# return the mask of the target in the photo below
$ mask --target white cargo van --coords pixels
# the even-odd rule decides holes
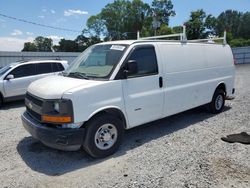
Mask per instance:
[[[153,40],[149,39],[107,42],[94,45],[83,52],[68,68],[63,75],[44,78],[34,82],[29,86],[25,101],[27,109],[22,116],[23,125],[32,136],[50,147],[66,150],[76,150],[82,147],[93,157],[104,157],[113,153],[120,144],[125,130],[140,125],[203,105],[207,103],[212,113],[218,113],[223,110],[225,99],[234,97],[234,85],[235,69],[233,55],[229,45],[208,42],[186,41],[183,33],[181,41]]]

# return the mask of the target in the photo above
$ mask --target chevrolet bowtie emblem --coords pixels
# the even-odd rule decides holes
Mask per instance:
[[[29,101],[28,106],[31,110],[33,106],[31,101],[30,103]]]

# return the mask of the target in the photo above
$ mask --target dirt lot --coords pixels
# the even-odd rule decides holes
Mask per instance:
[[[1,140],[0,153],[0,187],[203,187],[250,187],[250,145],[236,144],[231,144],[224,142],[220,139],[223,136],[244,131],[250,132],[250,65],[242,65],[237,67],[236,87],[237,97],[235,100],[226,102],[226,107],[224,112],[218,115],[212,115],[207,113],[205,109],[201,108],[192,110],[146,125],[127,131],[122,145],[116,154],[108,158],[100,160],[94,160],[82,151],[72,152],[65,152],[52,149],[45,146],[31,137],[24,129],[21,124],[20,115],[24,110],[23,102],[17,102],[8,104],[0,110],[0,136]]]

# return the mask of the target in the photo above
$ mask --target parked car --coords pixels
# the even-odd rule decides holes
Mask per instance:
[[[77,150],[82,146],[90,155],[97,158],[111,155],[119,146],[123,136],[124,130],[156,120],[206,104],[208,105],[212,113],[222,112],[226,98],[234,97],[234,87],[235,69],[233,56],[230,46],[226,44],[207,43],[183,41],[176,41],[152,40],[121,41],[106,42],[94,45],[83,52],[69,67],[63,75],[49,77],[33,82],[28,88],[25,102],[27,109],[22,115],[23,126],[34,138],[51,147],[66,150]]]
[[[0,70],[0,106],[5,102],[17,100],[22,99],[24,99],[25,94],[28,86],[32,82],[36,80],[50,75],[54,75],[65,70],[66,69],[68,65],[67,61],[59,60],[35,60],[33,61],[25,61],[13,63],[4,67]]]

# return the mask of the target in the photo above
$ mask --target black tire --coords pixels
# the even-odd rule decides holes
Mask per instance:
[[[207,106],[209,107],[209,111],[214,114],[216,114],[222,112],[224,108],[225,100],[225,91],[224,91],[221,89],[216,89],[215,93],[214,93],[211,103]]]
[[[84,141],[83,147],[88,154],[95,158],[102,158],[110,155],[114,153],[118,148],[121,143],[124,133],[124,128],[122,123],[119,119],[108,114],[102,114],[104,115],[99,115],[93,118],[87,123],[86,128],[85,140]],[[116,132],[117,130],[117,134],[112,134]],[[104,140],[107,139],[108,141]]]

